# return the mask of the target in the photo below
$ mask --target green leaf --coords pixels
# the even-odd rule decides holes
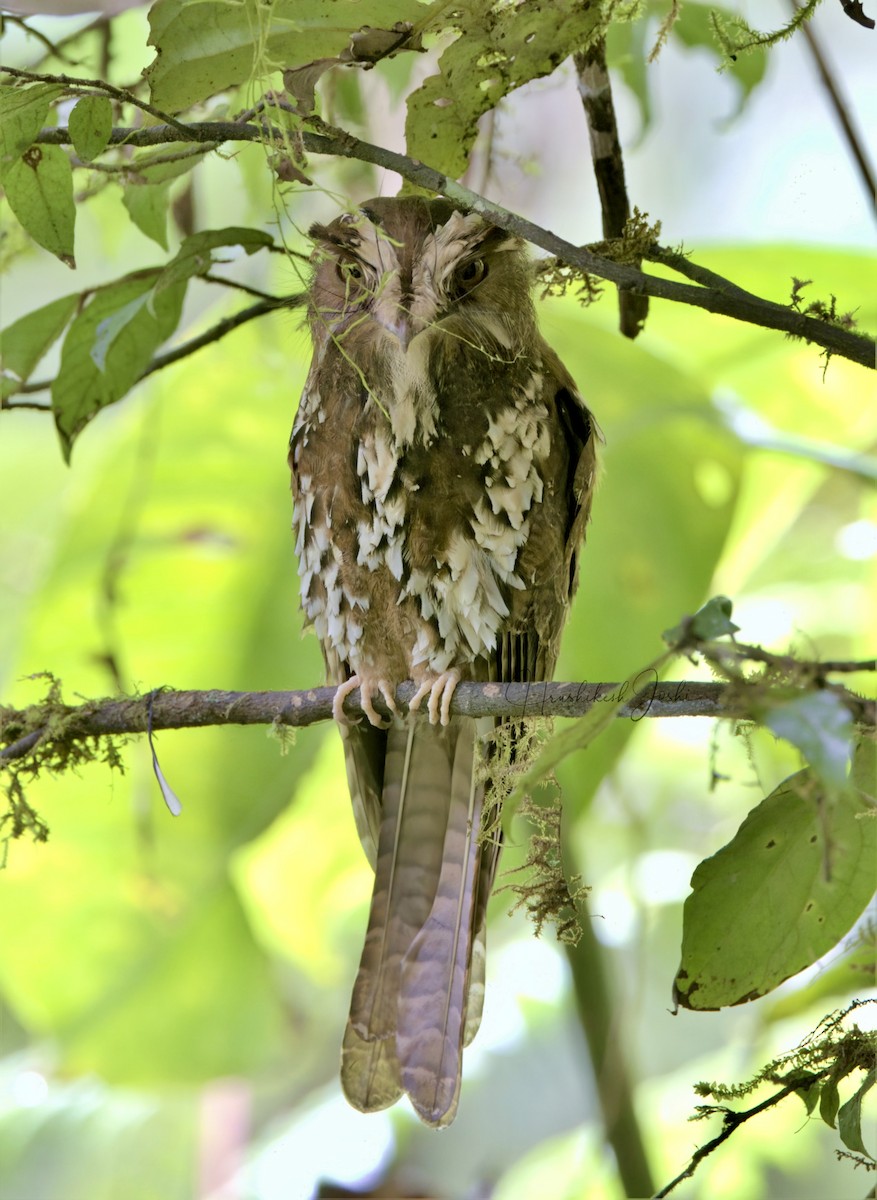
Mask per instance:
[[[438,74],[430,76],[409,98],[406,131],[407,154],[423,160],[455,179],[465,173],[479,118],[511,91],[532,80],[552,73],[573,51],[588,45],[603,33],[606,24],[599,5],[584,5],[578,0],[558,0],[554,3],[497,4],[471,0],[454,6],[456,24],[465,31],[441,55]]]
[[[0,179],[4,178],[7,170],[15,164],[32,144],[45,124],[51,102],[62,93],[63,87],[53,84],[38,83],[24,87],[0,87]]]
[[[76,152],[82,160],[89,162],[98,156],[108,145],[113,125],[113,113],[111,101],[108,97],[87,95],[80,98],[70,113],[68,128]]]
[[[681,965],[673,987],[678,1002],[690,1009],[709,1010],[757,999],[819,958],[838,942],[866,907],[874,890],[873,866],[877,843],[877,821],[867,818],[873,807],[868,798],[847,789],[817,811],[820,783],[810,771],[802,771],[786,780],[748,815],[730,843],[698,866],[692,878],[692,892],[684,905]]]
[[[877,788],[877,741],[872,737],[860,737],[854,748],[850,780],[851,784],[860,791],[874,799]]]
[[[823,1082],[820,1092],[819,1103],[820,1118],[830,1127],[834,1128],[839,1106],[839,1092],[836,1078],[832,1075]]]
[[[730,620],[733,607],[731,600],[723,595],[712,598],[698,610],[690,620],[683,622],[662,634],[663,639],[670,645],[676,645],[690,637],[700,641],[709,641],[737,632],[740,628]]]
[[[390,28],[398,21],[419,22],[428,9],[416,0],[370,0],[352,5],[349,0],[278,0],[270,5],[251,0],[233,4],[212,0],[194,4],[176,0],[159,0],[149,11],[151,33],[149,41],[158,54],[146,72],[154,105],[171,112],[183,110],[235,84],[278,69],[290,69],[320,58],[336,56],[348,47],[351,34],[367,24],[373,28]]]
[[[169,337],[177,325],[185,292],[185,281],[154,294],[154,288],[162,272],[157,269],[118,281],[99,291],[73,322],[64,341],[59,372],[52,386],[52,405],[65,459],[69,459],[74,440],[99,410],[121,398],[133,385],[148,365],[157,347]]]
[[[260,249],[273,244],[273,237],[265,231],[240,227],[230,227],[222,230],[210,230],[191,235],[184,240],[176,256],[164,269],[156,286],[156,293],[181,281],[208,272],[213,261],[212,250],[233,245],[240,245],[247,254],[251,255]]]
[[[853,944],[841,959],[820,972],[807,986],[789,991],[772,1000],[762,1018],[764,1024],[771,1024],[799,1016],[818,1004],[828,1007],[845,1002],[849,997],[866,988],[873,989],[875,982],[875,957],[877,953],[873,923],[866,916],[855,935]]]
[[[74,248],[74,233],[75,213],[71,164],[67,156],[59,146],[47,145],[32,145],[17,161],[6,169],[3,182],[10,207],[21,224],[34,240],[59,258],[68,266],[75,269]]]
[[[22,381],[27,380],[40,360],[61,334],[72,316],[80,299],[77,293],[57,299],[22,317],[2,332],[2,362],[4,368],[13,372]]]
[[[768,57],[765,48],[754,48],[748,53],[739,55],[733,60],[727,59],[718,43],[712,26],[711,19],[713,12],[731,21],[740,15],[712,3],[701,4],[686,0],[680,19],[672,29],[675,36],[688,47],[705,49],[717,59],[717,65],[733,77],[739,85],[740,91],[737,106],[724,121],[729,123],[742,112],[751,94],[763,80],[767,69]]]
[[[171,143],[155,149],[143,151],[136,154],[132,163],[133,174],[145,184],[166,183],[185,174],[198,165],[209,151],[207,148],[194,146],[190,143]]]
[[[826,784],[841,787],[845,782],[849,763],[852,732],[852,720],[849,712],[835,692],[822,690],[804,694],[767,709],[762,718],[763,723],[775,733],[801,750],[814,770]]]
[[[129,324],[137,320],[152,298],[152,288],[134,298],[102,320],[97,326],[93,343],[89,352],[90,359],[101,373],[106,373],[108,355],[118,338]]]
[[[650,81],[653,76],[648,58],[654,44],[655,17],[663,21],[668,9],[664,0],[652,0],[641,18],[629,23],[614,21],[607,34],[607,60],[610,67],[618,71],[637,101],[644,134],[652,122],[652,110]],[[710,13],[716,11],[730,19],[734,16],[731,12],[712,3],[701,4],[691,0],[687,0],[671,30],[670,37],[693,49],[704,50],[714,60],[717,69],[727,71],[739,84],[739,98],[736,106],[722,124],[729,123],[741,113],[755,88],[763,81],[767,67],[767,53],[761,48],[729,62],[717,41],[710,23]]]
[[[812,1082],[812,1075],[807,1075],[811,1080],[808,1086],[796,1089],[794,1093],[803,1103],[808,1115],[812,1114],[821,1094],[822,1082],[818,1080]],[[794,1071],[785,1077],[785,1083],[790,1084],[804,1077],[805,1071]]]
[[[149,184],[140,184],[132,183],[125,187],[123,195],[123,203],[132,221],[143,234],[160,245],[164,250],[168,249],[167,226],[169,183]]]
[[[873,1161],[873,1156],[866,1148],[863,1142],[861,1127],[861,1109],[863,1100],[866,1094],[877,1082],[877,1070],[872,1069],[868,1074],[854,1096],[837,1110],[837,1127],[842,1141],[850,1150],[864,1155]]]

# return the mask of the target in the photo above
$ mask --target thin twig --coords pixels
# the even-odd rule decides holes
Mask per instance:
[[[204,140],[199,138],[192,138],[188,126],[171,115],[141,99],[128,89],[120,88],[99,79],[87,79],[67,76],[62,74],[46,74],[0,65],[0,70],[14,77],[33,82],[46,82],[59,84],[75,92],[88,89],[93,89],[104,93],[122,102],[130,104],[147,113],[174,129],[183,140]]]
[[[849,150],[855,162],[867,196],[870,203],[874,203],[877,190],[877,180],[868,158],[865,148],[853,123],[847,103],[842,96],[837,82],[810,21],[805,21],[802,25],[802,31],[808,44],[823,86],[840,125]],[[795,0],[790,0],[791,8],[798,12],[799,6]]]
[[[204,281],[240,291],[256,298],[271,302],[274,307],[286,303],[284,298],[274,296],[264,291],[241,282],[224,278],[210,273],[199,276]]]
[[[298,294],[285,298],[269,298],[218,322],[202,334],[163,354],[156,357],[138,378],[138,382],[152,374],[190,355],[223,337],[233,330],[252,320],[285,307],[290,308],[299,306],[305,302],[306,296]]]
[[[19,393],[12,396],[0,399],[0,409],[5,411],[22,410],[38,411],[42,413],[50,413],[52,409],[50,404],[35,401],[17,400],[16,397]],[[23,392],[29,390],[37,391],[48,390],[51,386],[51,381],[44,381],[36,388],[28,388],[26,384],[19,390]]]
[[[26,35],[31,36],[41,43],[46,50],[47,54],[64,61],[66,57],[61,50],[58,44],[52,42],[44,33],[32,26],[22,16],[8,12],[3,12],[2,20],[16,25],[22,29]]]
[[[737,1128],[747,1121],[778,1104],[788,1096],[795,1093],[804,1091],[815,1082],[829,1074],[830,1068],[826,1068],[824,1072],[798,1076],[795,1080],[765,1100],[749,1109],[739,1113],[728,1109],[723,1110],[723,1127],[720,1133],[696,1151],[685,1169],[669,1183],[654,1195],[653,1200],[663,1200],[684,1180],[691,1177],[702,1160],[712,1153],[733,1135]]]

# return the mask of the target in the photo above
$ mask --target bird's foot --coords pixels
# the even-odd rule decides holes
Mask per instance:
[[[335,721],[343,725],[357,724],[358,720],[351,719],[343,710],[344,699],[356,689],[360,689],[362,709],[371,724],[378,728],[385,728],[385,721],[374,707],[373,701],[376,696],[380,695],[392,714],[399,715],[395,700],[395,687],[388,679],[364,673],[352,675],[348,680],[337,687],[333,701],[332,710]]]
[[[434,725],[440,722],[444,727],[450,723],[450,704],[455,690],[462,677],[459,670],[453,669],[444,672],[436,677],[428,677],[420,683],[418,689],[409,704],[409,711],[417,711],[424,697],[428,695],[428,710],[430,723]]]

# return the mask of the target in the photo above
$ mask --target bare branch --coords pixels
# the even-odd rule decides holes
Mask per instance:
[[[13,77],[32,82],[47,82],[59,84],[74,92],[96,90],[121,102],[129,104],[143,111],[176,130],[178,136],[177,140],[204,140],[191,137],[187,125],[169,114],[136,96],[132,91],[110,84],[103,80],[88,79],[57,74],[45,74],[2,65],[0,70]]]
[[[869,202],[873,204],[877,190],[877,182],[865,148],[853,123],[847,103],[840,93],[840,89],[810,21],[802,23],[802,31],[812,54],[820,79],[843,132],[846,142],[857,168]],[[867,24],[868,19],[861,20],[859,15],[854,15],[847,10],[849,15],[862,24]],[[796,0],[790,0],[792,8],[796,11],[800,8]],[[869,27],[875,27],[872,20]]]
[[[602,277],[636,294],[683,303],[761,327],[780,331],[872,369],[875,365],[874,339],[830,322],[797,311],[792,307],[754,296],[710,271],[711,286],[693,286],[647,274],[628,264],[617,262],[567,241],[462,186],[440,172],[416,160],[360,140],[344,132],[326,127],[325,132],[302,134],[304,148],[311,153],[352,158],[395,171],[413,183],[450,198],[583,271]],[[195,122],[185,126],[189,139],[203,142],[284,140],[288,134],[267,124],[245,124],[230,122]],[[109,143],[139,146],[157,145],[180,140],[177,128],[159,125],[141,129],[119,128],[113,130]],[[67,128],[52,128],[41,131],[37,141],[44,144],[70,144]],[[685,271],[691,276],[692,264]]]
[[[138,382],[155,372],[190,355],[200,349],[220,339],[233,330],[254,319],[284,307],[296,307],[304,303],[307,298],[302,294],[298,294],[288,297],[268,298],[221,320],[200,335],[155,358],[139,377]]]

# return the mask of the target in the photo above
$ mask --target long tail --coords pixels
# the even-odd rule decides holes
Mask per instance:
[[[474,762],[476,727],[472,720],[454,719],[445,729],[420,722],[395,722],[388,734],[376,876],[366,937],[342,1051],[342,1084],[349,1101],[364,1112],[386,1107],[406,1091],[421,1118],[430,1125],[445,1126],[454,1118],[459,1097],[462,1049],[477,1030],[483,996],[484,922],[495,856],[478,842],[484,786],[475,782]]]

